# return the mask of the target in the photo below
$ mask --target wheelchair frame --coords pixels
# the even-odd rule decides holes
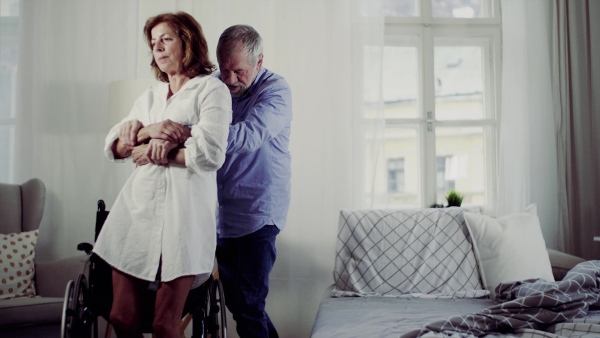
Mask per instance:
[[[79,274],[76,281],[70,280],[66,286],[63,309],[61,328],[61,338],[98,338],[98,317],[103,317],[109,324],[107,328],[106,337],[110,337],[110,326],[109,316],[112,303],[112,268],[92,252],[93,246],[88,243],[80,243],[77,248],[90,256],[83,273]],[[183,311],[181,334],[183,338],[185,328],[192,321],[192,338],[227,338],[227,332],[225,302],[222,284],[214,272],[205,283],[189,292]],[[95,241],[108,214],[103,200],[99,200],[96,216]],[[142,314],[147,317],[153,313],[155,291],[148,290],[142,307],[148,311]],[[144,331],[152,332],[149,328],[144,326]]]

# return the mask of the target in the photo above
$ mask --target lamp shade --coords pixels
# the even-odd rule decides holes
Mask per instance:
[[[158,83],[158,80],[154,79],[129,79],[112,82],[109,86],[109,120],[112,127],[121,121],[128,115],[136,99],[147,89],[153,85]]]

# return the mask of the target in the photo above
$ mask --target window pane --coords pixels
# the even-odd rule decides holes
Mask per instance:
[[[420,206],[421,192],[421,168],[420,164],[421,160],[419,148],[419,134],[417,126],[409,126],[405,127],[386,127],[383,140],[377,140],[374,135],[368,136],[365,161],[367,178],[375,178],[366,180],[367,206],[373,204],[380,207],[390,206],[415,207]],[[375,166],[373,158],[378,156],[383,158],[383,165]],[[384,151],[380,148],[374,147],[374,142],[384,142]]]
[[[10,174],[10,167],[12,156],[13,134],[14,126],[0,125],[0,182],[7,183],[9,182]]]
[[[474,119],[480,119],[484,117],[483,81],[482,62],[482,48],[478,46],[454,46],[436,46],[434,50],[435,99],[435,105],[436,119],[441,120]]]
[[[387,118],[415,118],[419,116],[419,75],[418,52],[417,48],[413,46],[384,46],[383,63],[382,86],[384,105],[384,116]]]
[[[438,180],[436,184],[438,188],[436,203],[447,205],[445,196],[452,187],[464,197],[463,204],[473,205],[486,205],[485,177],[486,169],[485,147],[484,142],[485,136],[483,127],[436,127],[436,159],[438,159]]]
[[[492,17],[492,7],[491,0],[433,0],[432,5],[432,12],[433,17],[442,18],[487,18]]]
[[[382,2],[383,12],[385,16],[406,17],[413,17],[418,16],[417,0],[383,0]]]

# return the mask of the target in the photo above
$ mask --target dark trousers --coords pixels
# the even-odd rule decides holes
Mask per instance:
[[[278,335],[265,309],[265,301],[268,293],[269,283],[269,275],[275,262],[276,256],[275,240],[279,230],[275,225],[266,225],[252,234],[236,238],[218,238],[216,254],[218,264],[219,278],[223,284],[226,305],[237,324],[237,332],[240,338],[277,338]]]

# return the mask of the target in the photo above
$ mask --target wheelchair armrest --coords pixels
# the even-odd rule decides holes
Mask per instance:
[[[90,255],[93,249],[93,245],[89,243],[79,243],[77,247],[78,252],[79,251],[83,251],[88,255]]]

